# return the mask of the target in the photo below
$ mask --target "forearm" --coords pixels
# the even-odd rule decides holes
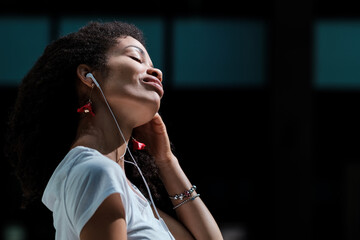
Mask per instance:
[[[188,201],[184,204],[180,206],[175,209],[177,215],[179,219],[188,229],[193,235],[197,240],[204,239],[210,240],[215,238],[216,240],[223,239],[220,231],[218,226],[213,217],[199,196],[193,200]],[[192,185],[180,166],[176,156],[172,156],[164,165],[158,167],[160,171],[160,176],[169,195],[172,196],[183,192],[190,189]],[[174,206],[176,206],[187,199],[177,200],[171,200]],[[192,193],[190,198],[197,195],[196,191]]]

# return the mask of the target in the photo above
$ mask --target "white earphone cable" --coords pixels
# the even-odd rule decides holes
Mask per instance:
[[[100,91],[109,110],[114,120],[118,130],[122,138],[122,139],[126,145],[125,154],[124,152],[123,156],[128,152],[132,160],[132,162],[125,160],[124,161],[124,162],[129,163],[135,166],[138,170],[145,184],[151,203],[152,204],[157,216],[160,221],[160,219],[162,220],[158,212],[153,199],[152,196],[150,189],[142,172],[140,168],[134,158],[128,146],[128,143],[125,138],[122,132],[114,114],[110,107],[104,94],[100,86],[98,84],[97,86]]]
[[[157,209],[152,196],[150,189],[142,172],[140,168],[134,158],[128,146],[128,142],[126,141],[125,137],[122,132],[114,114],[109,104],[108,103],[106,98],[99,84],[95,78],[92,73],[87,73],[86,77],[90,77],[93,81],[100,91],[107,106],[110,112],[123,141],[126,145],[126,148],[124,153],[121,157],[125,156],[126,152],[128,152],[132,160],[132,162],[130,161],[124,160],[124,162],[129,163],[135,166],[140,174],[146,187],[150,200],[154,210],[160,223],[167,232],[168,232],[170,239],[174,239],[167,226],[163,219],[160,216]]]

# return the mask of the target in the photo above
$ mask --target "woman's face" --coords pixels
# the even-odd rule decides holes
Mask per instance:
[[[141,125],[151,120],[160,107],[160,101],[164,93],[162,85],[162,72],[158,69],[154,68],[151,59],[143,45],[135,39],[129,36],[124,38],[119,38],[118,43],[107,52],[106,76],[101,80],[104,93],[115,114],[121,114],[119,116],[127,117],[131,120],[135,121],[135,126]]]

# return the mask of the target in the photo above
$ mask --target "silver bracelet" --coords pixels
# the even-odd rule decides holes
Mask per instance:
[[[192,201],[201,195],[199,194],[198,194],[194,196],[185,200],[177,205],[173,207],[173,211],[174,210],[186,203],[190,201]]]
[[[182,199],[187,198],[191,196],[191,194],[195,191],[197,187],[194,184],[190,189],[180,194],[177,194],[173,196],[169,196],[170,199],[175,200],[184,200]]]

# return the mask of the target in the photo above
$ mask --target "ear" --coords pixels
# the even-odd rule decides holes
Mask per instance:
[[[91,88],[93,84],[94,84],[92,79],[88,77],[86,77],[86,74],[92,71],[92,70],[88,65],[84,64],[80,64],[77,68],[77,75],[78,77],[81,81],[83,83],[87,86]]]

